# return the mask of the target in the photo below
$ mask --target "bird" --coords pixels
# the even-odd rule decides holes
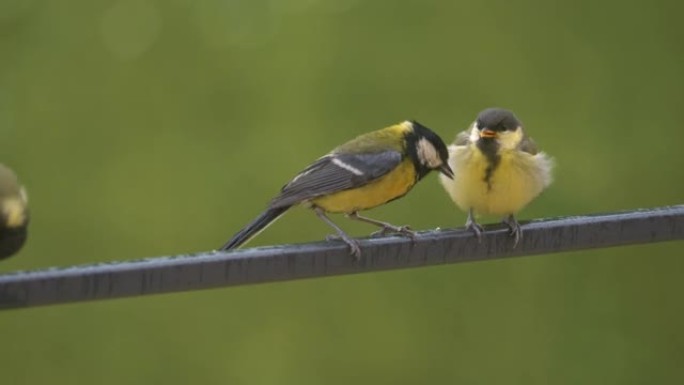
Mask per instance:
[[[474,232],[479,242],[484,228],[475,219],[476,214],[500,216],[509,229],[514,241],[513,245],[514,249],[522,238],[523,231],[515,216],[521,210],[551,184],[554,160],[543,152],[539,151],[536,144],[524,131],[523,125],[513,112],[500,108],[487,108],[479,113],[476,119],[467,130],[459,133],[454,141],[449,147],[449,164],[455,174],[453,178],[440,178],[440,182],[455,204],[462,210],[468,213],[466,228]]]
[[[8,258],[20,250],[23,246],[27,237],[27,229],[29,221],[28,204],[28,199],[25,189],[20,185],[16,175],[11,169],[0,163],[0,259]]]
[[[340,213],[351,219],[368,223],[380,227],[380,234],[395,233],[412,237],[416,234],[407,226],[395,226],[389,223],[362,216],[358,212],[382,205],[405,195],[418,182],[432,170],[437,170],[448,178],[454,177],[448,162],[448,151],[445,143],[434,131],[413,120],[398,123],[382,129],[363,134],[337,147],[308,166],[282,187],[280,193],[271,200],[264,212],[233,236],[220,250],[231,250],[239,247],[259,233],[293,206],[300,204],[313,210],[320,219],[335,230],[338,238],[348,245],[351,254],[358,259],[362,255],[358,242],[350,237],[328,217],[326,213]]]

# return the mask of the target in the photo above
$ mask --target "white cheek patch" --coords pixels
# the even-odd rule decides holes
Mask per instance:
[[[344,169],[354,174],[360,176],[365,174],[361,171],[361,170],[346,163],[337,158],[332,158],[332,163],[338,166],[339,167]]]
[[[519,127],[514,131],[505,131],[498,134],[498,140],[501,150],[512,150],[518,147],[521,142],[523,138],[523,131],[521,127]]]
[[[417,154],[420,162],[430,168],[435,168],[439,167],[443,163],[439,156],[438,152],[432,143],[430,143],[426,138],[421,138],[416,145]]]
[[[480,137],[480,131],[477,129],[476,122],[472,124],[471,132],[469,138],[470,142],[474,143],[478,141]]]

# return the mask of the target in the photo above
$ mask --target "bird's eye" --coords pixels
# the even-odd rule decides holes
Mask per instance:
[[[476,123],[476,127],[478,130],[482,130],[483,126],[481,122],[477,121]]]

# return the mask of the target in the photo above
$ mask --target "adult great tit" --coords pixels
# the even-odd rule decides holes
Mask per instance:
[[[0,259],[7,258],[19,251],[25,242],[27,235],[27,229],[29,218],[27,204],[27,196],[24,188],[20,185],[14,172],[6,166],[0,164]]]
[[[516,247],[522,236],[522,230],[514,215],[545,189],[552,181],[553,160],[544,153],[539,151],[533,140],[525,134],[521,123],[511,111],[498,108],[489,108],[481,112],[468,130],[458,134],[453,144],[449,146],[449,165],[454,171],[454,178],[440,178],[442,185],[459,208],[468,212],[466,227],[474,232],[480,241],[483,228],[475,221],[475,213],[480,214],[501,216],[510,229]]]
[[[376,207],[403,196],[419,181],[432,170],[438,170],[449,179],[454,176],[448,164],[448,150],[441,138],[428,128],[415,121],[405,121],[386,128],[361,135],[338,147],[316,161],[293,178],[269,204],[266,210],[225,244],[220,250],[234,249],[251,239],[291,207],[300,203],[314,210],[317,216],[335,230],[340,238],[349,246],[351,254],[359,258],[361,253],[358,243],[327,217],[325,213],[344,213],[348,218],[380,226],[382,233],[392,232],[410,236],[415,234],[406,226],[400,227],[359,215],[358,212]]]

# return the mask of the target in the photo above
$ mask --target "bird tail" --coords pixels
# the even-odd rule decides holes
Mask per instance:
[[[229,250],[237,248],[247,242],[262,231],[282,215],[290,206],[271,208],[265,211],[245,227],[237,233],[225,244],[218,250]]]

